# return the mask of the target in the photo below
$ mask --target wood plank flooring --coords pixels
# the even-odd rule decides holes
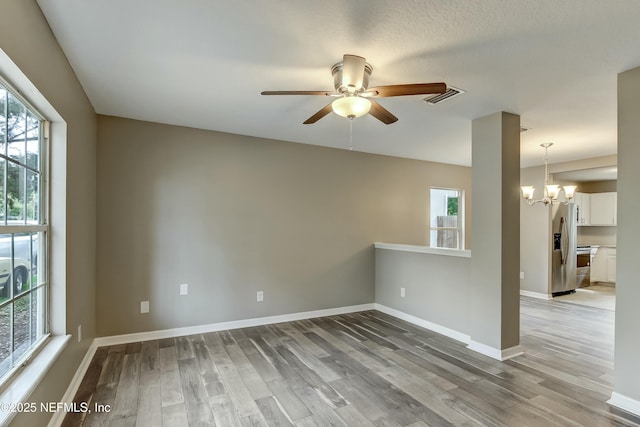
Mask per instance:
[[[98,348],[74,401],[111,406],[110,412],[68,413],[62,426],[412,426],[640,426],[639,419],[607,405],[612,387],[614,312],[555,301],[543,301],[523,297],[521,303],[521,341],[526,353],[507,362],[499,362],[469,350],[463,344],[376,311],[372,311],[257,327]]]

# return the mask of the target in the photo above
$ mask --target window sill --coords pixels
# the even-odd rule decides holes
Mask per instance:
[[[19,403],[27,403],[27,398],[37,386],[69,342],[71,335],[66,335],[62,336],[53,336],[49,340],[39,352],[23,370],[13,379],[11,383],[0,395],[0,425],[4,425],[10,421],[15,415],[18,408],[11,407]]]

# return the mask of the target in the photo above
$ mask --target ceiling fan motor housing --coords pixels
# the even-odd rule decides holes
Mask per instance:
[[[332,66],[331,70],[334,80],[334,86],[337,92],[340,93],[349,92],[347,85],[345,83],[343,76],[344,65],[343,61],[341,61]],[[362,79],[362,84],[360,88],[356,87],[355,90],[359,92],[363,91],[367,89],[369,84],[369,79],[372,72],[372,66],[368,63],[364,62],[364,71]]]

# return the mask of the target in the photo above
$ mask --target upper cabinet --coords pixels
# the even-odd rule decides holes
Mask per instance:
[[[577,225],[590,225],[590,194],[585,193],[575,192],[573,201],[577,207]]]
[[[606,193],[594,193],[590,194],[590,214],[589,216],[590,220],[589,225],[607,225],[609,226],[616,225],[617,221],[617,192],[608,192]]]
[[[577,205],[577,226],[615,226],[617,222],[617,192],[592,193],[590,194],[576,192],[572,201]]]

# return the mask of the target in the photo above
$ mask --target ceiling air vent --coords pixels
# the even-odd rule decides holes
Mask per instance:
[[[427,103],[435,105],[436,104],[464,93],[467,91],[451,86],[448,86],[448,90],[441,94],[436,94],[423,99]]]

